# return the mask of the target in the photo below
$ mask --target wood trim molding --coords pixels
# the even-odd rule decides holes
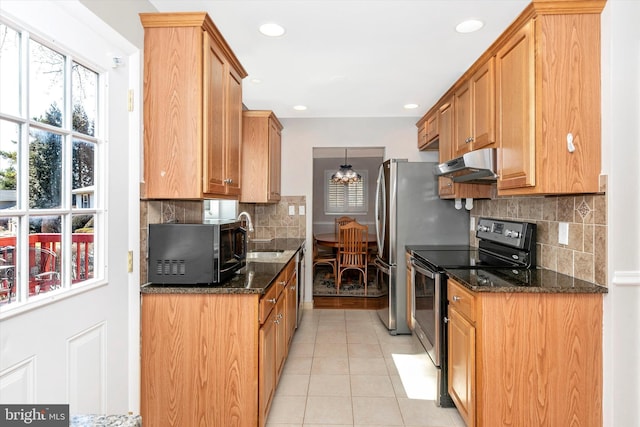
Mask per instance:
[[[615,271],[613,275],[612,284],[620,286],[640,286],[640,271]]]

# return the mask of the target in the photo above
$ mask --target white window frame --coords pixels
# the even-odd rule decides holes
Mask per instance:
[[[18,179],[16,208],[0,210],[0,218],[18,218],[18,230],[16,241],[19,251],[16,268],[16,296],[7,304],[0,305],[0,319],[53,302],[57,300],[107,283],[106,270],[106,190],[105,186],[107,158],[106,130],[108,73],[105,69],[76,54],[70,49],[55,42],[48,42],[45,34],[40,34],[1,15],[0,22],[20,33],[21,62],[20,83],[21,100],[20,115],[14,116],[0,112],[0,120],[19,125],[20,139],[18,148],[17,181]],[[66,62],[64,81],[65,89],[64,122],[60,128],[35,121],[30,118],[33,114],[29,109],[28,85],[29,77],[29,43],[31,39],[63,55]],[[63,148],[63,167],[61,207],[53,209],[32,209],[28,207],[29,190],[27,185],[29,172],[29,146],[31,129],[42,130],[60,135]],[[61,267],[61,287],[52,291],[29,297],[29,217],[42,215],[61,216],[61,256],[64,263]],[[74,61],[98,74],[98,100],[93,137],[72,130],[71,65]],[[74,139],[95,143],[94,182],[94,206],[89,208],[73,207],[71,193],[71,159]],[[72,216],[77,214],[94,216],[93,252],[93,278],[72,284]]]
[[[368,214],[368,170],[353,170],[362,176],[360,182],[362,186],[363,202],[361,206],[349,207],[348,199],[349,197],[349,186],[354,184],[333,183],[330,179],[335,170],[324,170],[324,211],[325,215],[358,214]],[[346,195],[343,206],[341,207],[333,207],[330,199],[331,195],[331,187],[332,185],[345,187],[344,188]]]

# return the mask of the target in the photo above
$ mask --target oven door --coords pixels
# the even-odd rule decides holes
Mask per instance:
[[[412,310],[412,314],[415,321],[414,326],[416,335],[422,344],[436,367],[440,367],[442,363],[443,341],[441,324],[442,320],[441,310],[442,304],[441,296],[442,298],[441,286],[442,276],[440,273],[432,271],[430,268],[414,258],[411,258],[411,276],[413,292]]]

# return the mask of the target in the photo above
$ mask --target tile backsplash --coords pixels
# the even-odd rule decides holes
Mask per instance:
[[[537,262],[538,266],[607,286],[607,203],[605,194],[589,195],[530,197],[511,197],[488,200],[476,200],[470,213],[476,225],[479,217],[488,217],[537,223]],[[560,222],[568,223],[569,234],[568,245],[558,243],[558,231]],[[477,247],[476,232],[471,232],[471,243]]]
[[[305,196],[284,196],[278,203],[272,204],[257,204],[239,203],[239,210],[249,212],[253,217],[255,231],[252,237],[257,239],[272,238],[306,238],[306,221],[307,209]],[[293,206],[294,214],[289,216],[289,206]],[[300,207],[303,206],[304,215],[300,215]]]

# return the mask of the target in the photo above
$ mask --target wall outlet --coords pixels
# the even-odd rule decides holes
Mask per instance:
[[[298,207],[299,215],[304,216],[305,214],[305,206],[303,205],[301,205]]]
[[[475,231],[475,221],[473,217],[470,217],[470,231]]]
[[[288,214],[291,216],[295,215],[295,207],[294,205],[290,205],[288,208]]]
[[[569,224],[565,222],[560,222],[559,224],[558,244],[568,245],[569,237]]]

